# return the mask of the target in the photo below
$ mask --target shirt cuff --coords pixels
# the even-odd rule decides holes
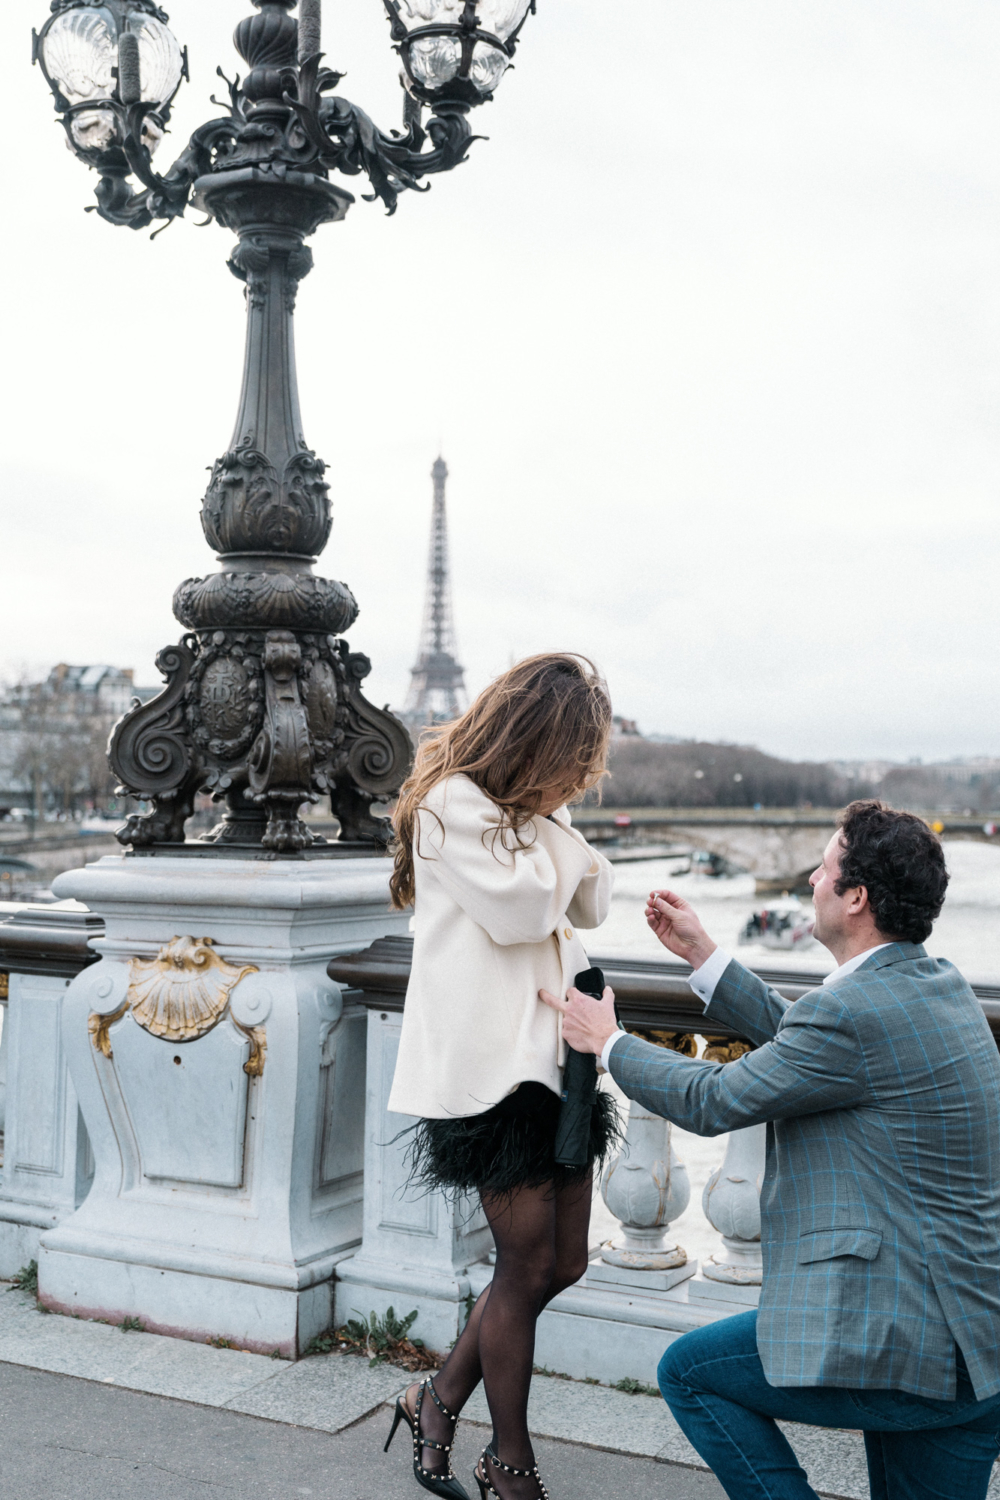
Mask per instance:
[[[610,1036],[606,1042],[600,1058],[600,1063],[605,1072],[610,1072],[610,1068],[609,1063],[610,1055],[617,1042],[623,1038],[627,1033],[623,1030],[619,1029]]]
[[[722,976],[731,961],[731,956],[722,947],[717,947],[707,961],[690,975],[688,981],[691,988],[707,1007]]]

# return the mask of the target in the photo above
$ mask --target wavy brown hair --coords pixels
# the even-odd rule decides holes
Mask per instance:
[[[475,783],[499,809],[498,832],[512,831],[518,842],[519,831],[557,790],[561,804],[579,797],[604,779],[613,713],[605,682],[591,660],[575,654],[549,653],[529,657],[498,677],[457,721],[423,732],[412,772],[402,789],[392,818],[397,842],[394,871],[390,883],[393,906],[402,910],[413,904],[416,818],[428,791],[446,777],[462,773]]]

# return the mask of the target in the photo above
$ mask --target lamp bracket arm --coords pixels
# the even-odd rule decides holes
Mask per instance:
[[[211,169],[215,152],[234,139],[236,128],[233,118],[221,118],[207,122],[196,130],[177,160],[164,176],[153,169],[150,151],[142,140],[142,126],[147,116],[157,114],[148,104],[141,102],[126,107],[122,149],[130,169],[148,191],[134,195],[138,201],[144,202],[149,215],[147,223],[155,219],[171,220],[182,215],[188,204],[193,183]],[[127,221],[134,227],[145,227],[133,218]]]
[[[284,103],[295,112],[304,134],[325,168],[351,175],[367,174],[377,198],[382,200],[390,214],[395,212],[400,192],[408,189],[421,191],[420,177],[452,169],[466,160],[473,137],[467,118],[468,106],[461,103],[438,103],[425,130],[412,120],[405,133],[383,133],[362,109],[340,96],[321,97],[327,88],[335,87],[341,76],[320,70],[321,54],[317,54],[302,65],[297,99],[285,94]],[[429,151],[422,149],[429,136],[433,147]]]

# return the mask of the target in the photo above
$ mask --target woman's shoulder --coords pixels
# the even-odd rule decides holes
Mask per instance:
[[[497,821],[500,816],[499,810],[482,789],[463,773],[455,773],[441,779],[426,792],[421,803],[421,810],[425,810],[440,816],[451,814],[478,816],[487,821]]]

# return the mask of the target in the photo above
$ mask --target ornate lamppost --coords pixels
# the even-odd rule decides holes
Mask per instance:
[[[161,174],[152,164],[188,63],[155,0],[52,0],[52,15],[34,39],[34,56],[49,83],[72,151],[99,174],[96,211],[110,223],[138,229],[180,217],[191,204],[239,236],[228,267],[246,286],[248,327],[243,387],[233,439],[214,467],[202,510],[204,534],[219,556],[220,571],[180,584],[173,610],[188,634],[157,657],[167,685],[159,697],[127,714],[113,733],[109,757],[124,790],[153,804],[150,813],[132,816],[117,836],[137,851],[298,854],[383,852],[389,831],[370,804],[397,791],[411,761],[409,735],[394,717],[368,703],[360,689],[371,663],[343,640],[359,609],[347,585],[316,576],[313,568],[331,533],[331,511],[324,463],[306,443],[299,410],[293,343],[295,292],[314,262],[305,240],[322,224],[342,220],[354,199],[329,174],[366,175],[376,196],[394,213],[400,194],[465,161],[472,139],[469,109],[493,97],[534,0],[383,0],[403,67],[404,129],[383,133],[362,110],[336,92],[342,75],[322,66],[319,0],[279,0],[253,0],[257,13],[238,24],[234,42],[249,71],[230,83],[226,113],[198,128],[173,166]],[[224,804],[222,822],[204,839],[185,845],[185,825],[200,790]],[[328,795],[342,829],[336,845],[316,837],[297,816],[302,805]]]
[[[364,175],[390,213],[401,194],[466,159],[471,108],[489,97],[509,61],[530,0],[384,0],[403,67],[404,117],[400,131],[385,133],[337,91],[340,75],[322,66],[318,1],[263,0],[235,30],[245,68],[220,116],[199,127],[169,170],[153,165],[187,62],[155,0],[56,0],[34,46],[74,153],[98,172],[96,212],[111,223],[141,229],[182,216],[190,203],[237,234],[229,268],[246,286],[248,325],[244,380],[234,437],[213,470],[201,516],[206,537],[220,556],[219,572],[181,584],[173,608],[187,634],[158,657],[168,683],[157,699],[128,713],[112,736],[111,761],[125,788],[153,804],[118,835],[142,860],[114,854],[58,878],[58,895],[76,898],[105,923],[99,961],[62,990],[45,1026],[59,1039],[60,1109],[67,1125],[52,1160],[94,1161],[93,1180],[56,1223],[32,1200],[17,1208],[39,1268],[39,1299],[46,1308],[117,1322],[138,1317],[147,1329],[294,1356],[331,1323],[334,1279],[362,1239],[363,1199],[375,1213],[379,1182],[363,1183],[368,1014],[327,978],[329,957],[406,930],[407,916],[387,911],[388,859],[315,857],[384,854],[387,831],[371,804],[398,788],[411,759],[405,728],[360,692],[370,663],[342,639],[358,614],[350,589],[313,573],[332,526],[327,476],[303,434],[295,380],[293,321],[296,288],[313,263],[305,241],[321,224],[342,220],[354,199],[330,174]],[[301,804],[327,794],[342,828],[336,844],[316,839],[298,817]],[[185,843],[185,823],[202,788],[225,805],[220,825],[205,839]]]

